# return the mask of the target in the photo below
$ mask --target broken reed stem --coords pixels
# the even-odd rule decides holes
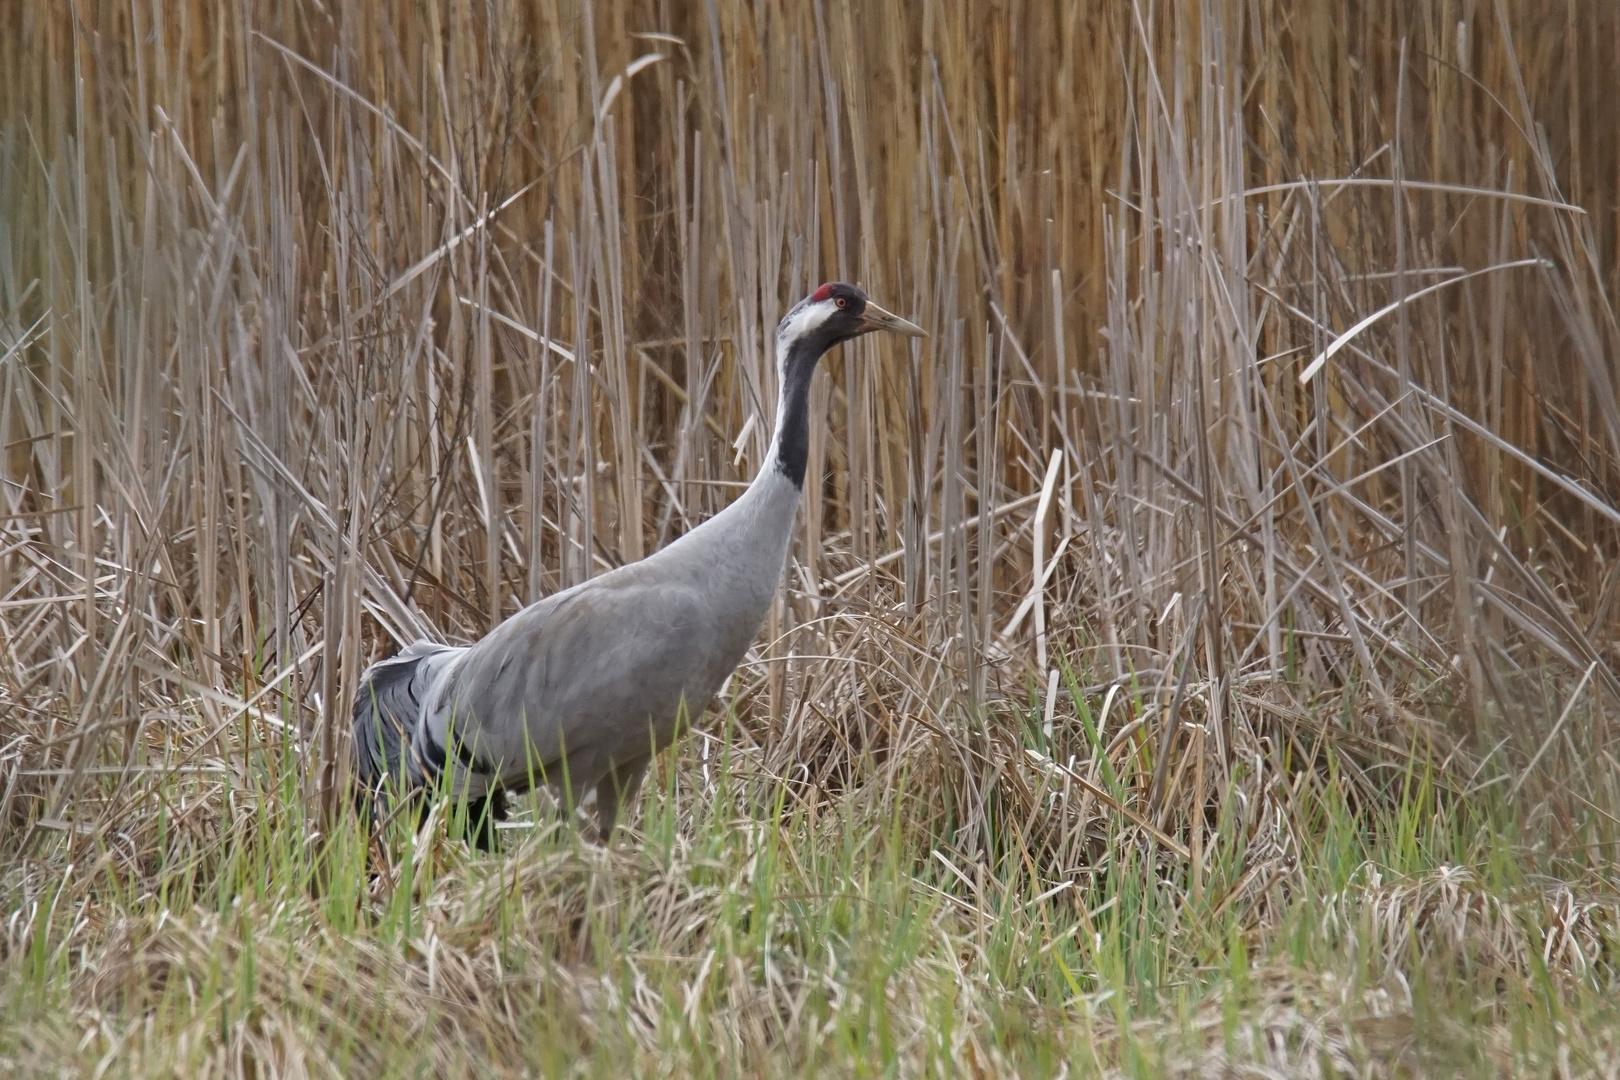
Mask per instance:
[[[774,768],[841,791],[914,766],[969,811],[963,836],[988,838],[996,799],[1039,802],[1045,778],[1009,793],[984,747],[954,756],[931,743],[963,693],[1009,747],[1035,707],[1050,751],[1117,772],[1134,814],[1181,829],[1273,740],[1236,695],[1349,714],[1357,745],[1412,745],[1418,728],[1473,764],[1498,727],[1515,733],[1502,757],[1574,783],[1515,787],[1571,813],[1609,784],[1602,754],[1569,746],[1620,684],[1606,659],[1620,613],[1604,584],[1620,550],[1620,484],[1607,358],[1616,348],[1612,214],[1620,135],[1567,122],[1556,95],[1593,93],[1517,65],[1554,52],[1530,0],[1503,0],[1498,22],[1373,19],[1354,46],[1308,5],[1237,16],[1223,8],[1134,4],[922,17],[895,0],[865,12],[894,33],[874,37],[848,14],[768,2],[748,18],[720,3],[691,16],[632,0],[598,0],[588,21],[548,3],[405,13],[359,0],[329,5],[321,31],[247,8],[135,3],[74,8],[23,0],[0,17],[0,194],[11,229],[0,246],[0,429],[9,480],[0,492],[0,680],[21,702],[0,721],[5,770],[58,769],[45,792],[1,776],[7,823],[125,797],[84,777],[199,753],[256,783],[250,722],[195,686],[242,702],[277,684],[283,746],[321,814],[341,787],[345,704],[365,664],[420,636],[469,641],[523,603],[635,558],[702,521],[749,479],[770,424],[772,323],[819,278],[849,278],[937,331],[914,355],[877,340],[846,346],[818,378],[826,425],[773,630],[726,699]],[[1054,673],[1073,670],[1079,687],[1176,686],[1162,729],[1095,746]],[[1581,50],[1608,39],[1597,5],[1567,13]],[[1548,734],[1584,671],[1596,696]],[[1308,79],[1316,56],[1350,48],[1357,62]],[[1340,132],[1385,149],[1350,158]],[[320,678],[283,672],[319,654]]]

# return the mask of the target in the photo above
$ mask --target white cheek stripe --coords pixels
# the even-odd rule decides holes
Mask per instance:
[[[807,305],[780,328],[777,335],[778,342],[795,339],[818,328],[828,320],[837,309],[835,300],[831,299],[818,303]]]

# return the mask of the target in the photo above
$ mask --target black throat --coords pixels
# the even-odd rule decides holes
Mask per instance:
[[[778,420],[779,427],[775,434],[776,467],[795,486],[802,490],[807,469],[809,444],[809,400],[811,383],[819,359],[836,341],[818,336],[806,337],[792,344],[782,367],[783,373]]]

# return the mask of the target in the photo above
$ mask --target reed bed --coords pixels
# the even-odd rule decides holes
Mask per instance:
[[[1615,1075],[1620,771],[1607,712],[1620,700],[1620,525],[1618,13],[1602,3],[1483,0],[920,4],[249,0],[234,5],[17,1],[0,8],[0,891],[0,1066],[13,1075],[1026,1074],[1240,1076]],[[627,840],[601,851],[529,805],[490,858],[399,822],[370,838],[348,807],[346,707],[365,664],[419,638],[467,642],[528,602],[652,551],[728,502],[764,456],[776,389],[769,332],[798,296],[839,277],[932,331],[920,345],[862,339],[831,359],[815,387],[810,492],[769,626],[710,714],[657,765]]]

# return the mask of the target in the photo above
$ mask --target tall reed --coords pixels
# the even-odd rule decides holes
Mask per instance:
[[[776,391],[769,333],[786,307],[824,278],[850,279],[933,333],[922,345],[849,344],[816,386],[811,493],[767,630],[702,730],[736,740],[807,806],[905,806],[905,830],[993,861],[1015,850],[1052,881],[1106,871],[1121,834],[1176,861],[1178,888],[1200,895],[1220,809],[1237,791],[1284,888],[1301,783],[1384,806],[1418,761],[1454,796],[1503,791],[1577,868],[1614,839],[1620,502],[1616,290],[1620,145],[1611,119],[1620,16],[1606,4],[1424,0],[1420,3],[867,4],[280,0],[230,5],[16,1],[0,10],[0,838],[30,876],[17,902],[107,837],[128,875],[256,825],[241,792],[298,792],[274,810],[329,827],[344,806],[345,710],[364,664],[418,638],[470,641],[531,600],[648,553],[727,503],[762,459]],[[148,808],[180,792],[188,806],[159,830]]]

